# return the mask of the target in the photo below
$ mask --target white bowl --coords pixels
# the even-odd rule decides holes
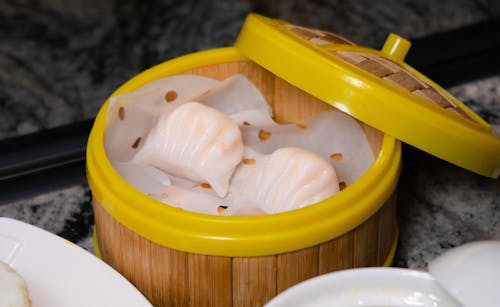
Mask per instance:
[[[472,307],[500,307],[500,241],[480,241],[465,244],[444,253],[429,264],[429,273],[406,269],[390,268],[369,268],[345,270],[328,274],[305,281],[283,292],[268,303],[266,307],[293,306],[336,306],[340,307],[367,306],[382,306],[389,307],[412,306],[453,307],[457,306]]]
[[[450,296],[446,292],[430,274],[413,270],[393,268],[364,268],[362,269],[352,269],[326,274],[322,276],[308,280],[288,289],[267,303],[266,307],[297,306],[336,306],[340,307],[367,306],[373,306],[398,307],[402,306],[437,307],[460,307],[461,305]]]

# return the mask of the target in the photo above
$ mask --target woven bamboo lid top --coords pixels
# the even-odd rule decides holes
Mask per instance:
[[[356,45],[348,40],[336,34],[325,31],[307,28],[253,14],[249,14],[235,44],[246,56],[287,81],[327,103],[380,130],[422,150],[476,173],[495,178],[500,175],[500,140],[490,125],[449,93],[404,62],[404,58],[410,47],[410,42],[394,34],[390,34],[382,49],[376,50]]]

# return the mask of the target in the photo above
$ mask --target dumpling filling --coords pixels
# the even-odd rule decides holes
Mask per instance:
[[[273,119],[271,109],[257,88],[242,75],[237,74],[222,81],[191,75],[179,75],[154,81],[130,93],[111,98],[108,110],[105,144],[106,153],[114,167],[127,182],[148,195],[171,206],[201,213],[219,215],[248,215],[271,214],[301,208],[328,198],[352,183],[367,170],[375,158],[360,125],[350,116],[333,109],[304,120],[302,124],[278,124]]]

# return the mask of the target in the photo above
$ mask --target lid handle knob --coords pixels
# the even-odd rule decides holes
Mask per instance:
[[[390,33],[385,42],[383,46],[381,51],[386,54],[388,58],[396,62],[402,62],[404,59],[411,45],[411,42],[400,36],[393,33]]]

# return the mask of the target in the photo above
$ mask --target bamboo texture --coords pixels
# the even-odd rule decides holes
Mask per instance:
[[[136,286],[151,302],[154,306],[261,306],[279,293],[293,285],[306,279],[322,274],[343,269],[367,266],[380,266],[385,263],[397,234],[395,192],[380,209],[380,210],[359,226],[341,236],[318,245],[291,252],[275,255],[252,257],[231,257],[194,254],[172,249],[155,243],[128,229],[107,212],[97,200],[93,201],[97,242],[102,258]],[[197,68],[186,73],[201,75],[217,79],[223,79],[237,73],[243,74],[257,86],[272,107],[277,121],[300,123],[302,119],[331,107],[288,83],[252,62],[232,62]],[[379,152],[383,133],[366,125],[361,124],[375,155]]]

